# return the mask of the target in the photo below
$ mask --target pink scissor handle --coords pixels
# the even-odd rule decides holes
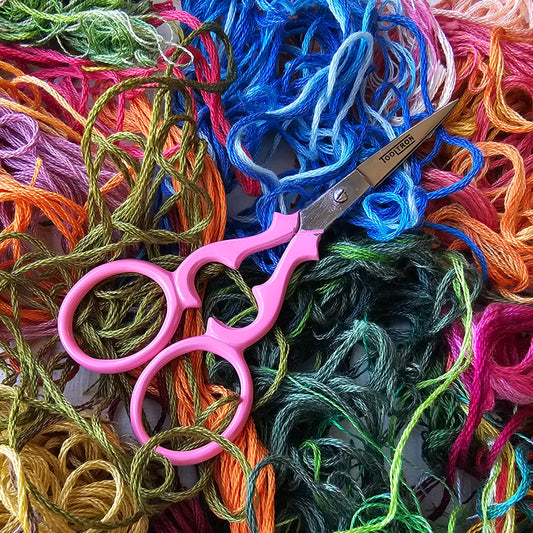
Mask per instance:
[[[145,443],[149,438],[142,424],[142,405],[150,382],[160,369],[175,358],[193,351],[210,351],[224,358],[236,369],[241,385],[241,401],[231,422],[222,435],[232,441],[243,428],[249,415],[253,400],[253,388],[250,373],[243,356],[244,349],[260,339],[273,325],[280,311],[289,280],[296,266],[305,261],[318,259],[318,245],[322,230],[300,230],[299,213],[287,215],[275,213],[270,227],[258,235],[213,243],[204,246],[188,256],[173,274],[148,262],[137,260],[121,260],[97,267],[78,281],[67,295],[61,307],[58,319],[59,334],[64,348],[81,365],[96,372],[113,373],[128,371],[153,359],[142,372],[134,387],[130,409],[132,427],[136,436],[141,443]],[[97,283],[110,276],[127,273],[136,273],[148,276],[162,286],[167,302],[167,312],[161,331],[148,345],[135,354],[116,360],[101,360],[90,357],[79,348],[73,333],[73,314],[83,298]],[[252,323],[242,328],[233,328],[213,318],[208,320],[205,334],[172,344],[160,352],[168,343],[175,332],[184,309],[201,307],[201,300],[195,285],[195,278],[200,268],[211,262],[219,262],[231,268],[238,268],[243,259],[255,253],[284,243],[290,241],[269,281],[252,289],[258,304],[258,315]],[[157,451],[168,458],[175,465],[197,464],[213,457],[222,450],[214,441],[194,450],[177,452],[158,446]]]
[[[258,315],[251,325],[241,328],[232,328],[214,318],[209,318],[206,332],[241,351],[258,340],[272,327],[280,311],[288,283],[296,266],[305,261],[318,259],[318,245],[323,230],[299,230],[300,223],[299,212],[287,215],[275,212],[270,227],[262,233],[248,237],[217,242],[204,246],[186,258],[180,267],[174,274],[176,278],[176,286],[180,299],[185,307],[199,307],[201,303],[194,284],[194,280],[199,269],[204,265],[211,262],[219,262],[231,268],[238,268],[243,259],[255,253],[290,241],[274,272],[268,281],[252,289],[258,305]]]
[[[62,345],[72,358],[85,368],[98,373],[111,374],[129,371],[145,363],[166,346],[175,332],[180,320],[183,309],[176,290],[172,274],[161,267],[145,261],[132,259],[126,259],[116,261],[96,267],[80,279],[67,294],[61,306],[58,316],[58,331]],[[96,359],[86,354],[79,346],[75,338],[73,330],[74,313],[86,294],[100,282],[111,276],[128,273],[135,273],[144,275],[156,281],[162,288],[166,298],[167,306],[167,312],[161,329],[153,340],[146,346],[134,354],[118,359]]]
[[[268,229],[256,235],[211,243],[200,248],[186,258],[174,274],[176,281],[176,287],[181,300],[185,307],[199,307],[201,302],[195,286],[195,278],[200,268],[208,263],[215,262],[221,263],[236,270],[245,258],[257,252],[262,251],[287,242],[295,235],[299,228],[299,213],[286,215],[274,212],[272,222]]]
[[[64,348],[74,360],[89,370],[101,373],[118,373],[131,370],[147,362],[166,346],[177,329],[183,310],[202,306],[195,284],[195,278],[200,268],[211,262],[220,262],[232,268],[237,268],[244,258],[254,253],[287,242],[299,229],[299,214],[285,215],[275,213],[272,224],[266,231],[254,236],[218,242],[203,246],[187,257],[176,271],[171,273],[149,262],[133,259],[119,260],[96,267],[80,279],[67,294],[61,306],[58,317],[58,328],[60,339]],[[151,342],[139,351],[123,358],[110,360],[92,358],[80,348],[75,338],[73,330],[74,313],[85,295],[100,282],[111,276],[128,273],[143,274],[157,282],[163,289],[167,302],[167,313],[161,330]]]
[[[149,438],[142,423],[142,407],[148,386],[158,371],[175,358],[193,351],[210,351],[224,358],[236,369],[241,385],[241,401],[231,422],[222,435],[231,441],[242,431],[251,410],[253,399],[253,386],[248,368],[243,356],[244,349],[258,340],[271,328],[279,313],[290,278],[297,265],[305,261],[318,259],[318,244],[322,231],[298,231],[299,223],[298,215],[282,215],[276,214],[268,231],[249,238],[210,244],[195,252],[185,260],[176,273],[176,285],[183,303],[189,306],[197,306],[199,302],[193,283],[199,268],[208,262],[217,261],[236,269],[247,255],[291,240],[270,279],[253,289],[258,305],[258,315],[252,323],[242,328],[230,327],[212,317],[207,321],[206,334],[178,342],[168,347],[155,357],[142,372],[135,385],[130,404],[130,415],[133,431],[140,443],[145,444]],[[159,446],[157,451],[168,458],[173,465],[191,465],[210,459],[223,450],[215,441],[193,450],[175,451]]]
[[[154,376],[167,364],[176,358],[192,351],[208,351],[220,356],[227,360],[236,369],[240,382],[240,401],[232,420],[221,435],[232,441],[243,430],[251,410],[253,399],[253,386],[250,373],[241,351],[208,334],[185,339],[169,346],[148,364],[136,381],[131,398],[130,411],[131,424],[134,434],[142,445],[150,439],[142,423],[142,406],[149,385]],[[175,451],[159,446],[156,451],[168,458],[173,465],[193,465],[210,459],[223,450],[216,442],[211,442],[193,450]]]

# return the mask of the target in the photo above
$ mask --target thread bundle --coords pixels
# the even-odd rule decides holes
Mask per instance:
[[[484,28],[473,22],[460,28],[453,28],[454,22],[447,16],[441,16],[441,25],[449,30],[451,42],[457,42],[456,60],[458,64],[457,94],[463,92],[459,105],[465,117],[457,131],[472,139],[483,153],[485,160],[483,169],[462,196],[456,196],[453,201],[430,206],[430,220],[439,223],[445,222],[465,232],[482,250],[488,264],[488,274],[496,289],[511,300],[531,303],[528,296],[530,262],[529,235],[527,214],[530,210],[529,179],[531,173],[529,152],[531,139],[528,75],[518,58],[525,56],[531,46],[531,31],[526,29],[518,30],[502,27],[495,29]],[[446,182],[454,175],[429,172],[428,179],[433,187]],[[461,167],[470,165],[467,154],[459,153],[450,172],[462,172]],[[471,41],[467,36],[476,34],[475,49],[459,44]],[[457,248],[459,243],[452,243]]]
[[[0,346],[5,377],[0,389],[0,523],[3,530],[84,531],[434,531],[442,524],[448,530],[526,532],[531,523],[530,425],[531,407],[530,256],[531,73],[526,60],[531,43],[531,5],[519,0],[495,5],[423,1],[355,2],[182,2],[183,12],[170,3],[6,1],[0,5]],[[192,353],[155,378],[147,396],[161,406],[161,419],[146,421],[154,437],[140,448],[113,428],[127,406],[138,371],[100,378],[80,405],[69,402],[69,390],[79,369],[58,346],[55,319],[64,294],[80,276],[98,264],[124,257],[143,258],[173,271],[197,247],[229,236],[251,235],[269,225],[274,210],[289,212],[312,200],[378,148],[453,96],[461,98],[455,112],[416,158],[362,200],[324,238],[319,263],[301,266],[292,278],[281,315],[271,333],[245,353],[254,379],[255,409],[242,435],[215,459],[197,467],[194,487],[184,488],[179,472],[153,451],[163,441],[181,449],[223,430],[235,410],[238,386],[230,367],[211,357]],[[79,306],[75,333],[84,349],[96,357],[117,358],[139,350],[160,328],[166,304],[156,284],[130,276],[102,285]],[[256,310],[251,290],[276,266],[280,251],[271,249],[235,272],[212,265],[199,278],[204,313],[187,312],[177,337],[201,334],[205,318],[212,314],[232,325],[250,323]],[[249,196],[243,208],[225,202],[242,191]],[[284,168],[271,161],[278,152],[286,153]],[[472,491],[465,493],[464,477],[474,479]]]
[[[163,39],[145,19],[150,3],[145,1],[137,3],[126,0],[107,2],[82,3],[73,1],[67,2],[63,5],[39,0],[28,2],[15,1],[5,2],[0,7],[0,40],[11,42],[25,42],[43,44],[54,40],[62,50],[109,64],[122,67],[154,63],[162,51]]]
[[[68,255],[55,256],[37,236],[31,242],[42,253],[22,255],[28,264],[10,261],[4,280],[5,297],[13,310],[3,321],[6,332],[3,337],[26,344],[19,334],[24,331],[26,339],[37,337],[48,342],[40,355],[44,360],[51,359],[51,369],[64,367],[60,383],[61,389],[76,370],[70,362],[52,354],[56,339],[55,320],[51,326],[39,314],[36,319],[30,312],[50,314],[55,317],[62,292],[87,268],[107,257],[118,256],[126,250],[140,257],[162,257],[162,264],[178,261],[182,255],[202,242],[222,238],[225,222],[225,204],[218,173],[206,153],[206,146],[195,136],[192,106],[178,120],[163,113],[165,96],[170,88],[180,88],[186,101],[191,103],[188,91],[196,82],[180,81],[168,66],[166,76],[150,77],[151,72],[145,72],[142,78],[128,79],[129,72],[99,75],[104,81],[93,86],[95,102],[78,112],[69,105],[69,98],[75,100],[77,95],[67,91],[80,84],[66,82],[56,88],[34,76],[25,76],[20,72],[10,72],[18,77],[4,80],[12,85],[29,83],[35,94],[41,96],[40,90],[55,102],[46,109],[63,108],[60,116],[68,114],[83,127],[83,137],[64,123],[58,128],[61,133],[66,132],[79,143],[78,152],[83,161],[88,183],[85,198],[77,199],[83,205],[76,205],[80,219],[49,221],[63,227],[67,223],[78,231],[78,241]],[[120,330],[117,345],[112,334],[104,345],[98,344],[96,349],[120,353],[142,343],[161,323],[153,320],[162,307],[157,302],[158,290],[138,283],[119,292],[127,300],[140,293],[145,305],[154,307],[147,316],[137,315],[137,321],[128,326],[128,338],[124,340],[121,322],[107,324],[108,331]],[[109,407],[109,398],[127,399],[132,386],[126,377],[121,377],[116,383],[104,383],[94,398],[96,411]],[[204,489],[209,492],[214,506],[227,513],[212,488],[213,479],[205,475],[192,492],[172,492],[161,501],[179,501]],[[100,191],[98,185],[106,176],[106,165],[112,165],[111,182],[121,187],[120,205],[109,204],[105,191]],[[32,271],[34,298],[25,297],[21,300],[28,303],[27,317],[22,315],[17,295],[28,288],[27,271]],[[12,355],[13,367],[24,376],[28,361],[19,361],[21,346],[15,348],[4,343],[3,350]],[[82,313],[80,334],[88,339],[94,338],[91,321]],[[195,86],[204,91],[223,89],[225,81],[197,82]],[[6,225],[4,236],[18,243],[31,239],[26,235],[16,234]],[[159,88],[153,107],[145,94],[145,87]],[[51,183],[45,182],[43,191],[35,181],[30,184],[36,196],[45,194]],[[162,119],[166,121],[167,137],[154,138]],[[43,301],[43,283],[54,287],[55,295]],[[123,130],[112,133],[113,145],[104,135],[120,121]],[[60,121],[44,112],[44,120],[36,125],[46,129],[49,120]],[[148,516],[160,509],[160,505],[143,509],[144,517]],[[102,169],[101,156],[107,149],[112,153]],[[100,155],[93,154],[90,141],[100,145]],[[95,329],[99,329],[98,321],[107,318],[97,311]],[[90,315],[97,306],[90,302],[85,313]],[[142,214],[137,205],[145,205],[148,200],[149,209]],[[188,327],[199,327],[198,319],[190,319]],[[63,267],[63,261],[69,261],[75,270]],[[161,170],[153,181],[152,176],[157,165]],[[178,491],[171,477],[165,482]],[[144,156],[145,148],[154,146],[148,156]],[[174,395],[170,392],[163,395],[163,402]],[[56,147],[64,158],[69,152]],[[25,95],[20,93],[20,100],[27,105]],[[215,210],[210,199],[219,200]],[[25,109],[18,101],[14,107]],[[74,198],[72,190],[63,191]],[[29,104],[29,116],[35,113]],[[42,263],[43,271],[35,274]],[[60,394],[50,383],[54,394]],[[193,33],[188,40],[196,39]],[[111,86],[118,79],[119,84]]]
[[[263,228],[268,226],[275,209],[288,210],[296,200],[299,206],[314,198],[353,169],[378,148],[412,125],[412,120],[433,109],[432,100],[439,91],[443,91],[443,102],[448,99],[451,91],[449,75],[435,57],[428,62],[424,34],[404,15],[399,1],[380,5],[356,3],[331,9],[327,2],[274,3],[267,5],[236,2],[185,2],[184,7],[203,19],[221,21],[233,44],[236,63],[240,66],[239,77],[222,98],[232,125],[228,138],[227,157],[232,165],[261,182],[263,193],[257,204],[257,218]],[[479,153],[472,145],[438,132],[438,143],[458,143],[472,153],[475,164],[458,183],[427,194],[420,186],[421,168],[416,162],[407,170],[399,170],[379,190],[368,194],[357,211],[346,215],[346,221],[366,228],[370,236],[379,240],[388,240],[420,224],[428,199],[443,196],[466,185],[480,169],[482,160]],[[264,165],[266,138],[274,147],[288,145],[293,166],[276,173]],[[229,170],[225,179],[231,180],[231,167],[225,160],[218,165]],[[242,233],[243,223],[249,220],[240,218],[238,232]],[[213,129],[208,123],[203,129]]]
[[[253,373],[258,405],[255,416],[258,425],[268,437],[270,456],[252,472],[251,481],[267,463],[276,467],[277,511],[278,520],[296,525],[303,531],[333,531],[347,529],[378,515],[387,505],[388,470],[394,450],[415,410],[428,396],[426,392],[417,390],[417,383],[443,372],[437,355],[441,349],[437,334],[465,312],[462,294],[456,294],[453,286],[465,273],[463,263],[454,266],[455,257],[432,254],[427,238],[411,237],[394,244],[373,244],[359,234],[352,232],[339,235],[324,247],[322,260],[299,274],[297,289],[292,287],[276,330],[248,352],[248,360]],[[250,318],[252,305],[248,284],[258,284],[257,273],[248,277],[245,272],[233,285],[223,284],[212,291],[206,309],[223,320],[238,314]],[[407,515],[397,517],[398,524],[411,520],[409,514],[422,513],[405,480],[401,476],[402,496],[396,503]],[[439,445],[432,444],[427,460],[432,465],[439,446],[445,447],[453,442],[458,428],[447,426],[447,436],[441,435]],[[463,283],[475,296],[479,278],[469,271]],[[256,524],[251,503],[255,487],[249,486],[248,524]],[[428,450],[434,439],[431,428],[424,443]],[[396,326],[399,319],[410,323],[406,329]]]

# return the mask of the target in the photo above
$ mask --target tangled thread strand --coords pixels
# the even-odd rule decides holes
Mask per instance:
[[[230,219],[230,233],[240,235],[254,233],[269,226],[274,211],[289,211],[315,198],[335,181],[341,179],[359,163],[433,109],[432,99],[442,103],[451,95],[455,78],[455,68],[449,45],[443,33],[434,30],[428,22],[421,31],[405,14],[401,2],[352,2],[348,5],[335,2],[297,2],[250,3],[229,0],[225,2],[185,2],[184,7],[203,20],[220,20],[233,45],[238,78],[222,98],[231,127],[225,149],[213,136],[212,118],[204,102],[199,102],[199,131],[216,147],[217,165],[228,183],[232,183],[232,165],[261,182],[263,193],[253,209],[244,210]],[[409,229],[420,227],[428,199],[447,195],[464,188],[482,167],[482,154],[471,144],[438,131],[437,148],[424,159],[424,165],[433,159],[442,143],[459,145],[471,153],[475,164],[457,182],[428,193],[421,186],[421,166],[415,161],[407,168],[400,169],[376,191],[372,191],[344,217],[347,222],[364,227],[373,239],[389,240]],[[276,148],[287,154],[289,168],[273,168],[269,157]],[[256,259],[265,271],[270,271],[279,257],[279,251]],[[408,13],[419,8],[428,13],[426,2],[413,2]]]
[[[531,297],[528,293],[531,285],[531,181],[533,160],[529,155],[533,137],[531,107],[530,73],[518,59],[531,53],[533,41],[532,30],[522,29],[519,38],[514,29],[493,29],[471,22],[459,25],[448,15],[440,14],[438,19],[454,49],[458,76],[456,91],[460,101],[450,126],[452,132],[470,138],[483,153],[485,164],[473,182],[462,192],[429,204],[428,221],[435,223],[445,224],[464,232],[481,251],[488,265],[487,274],[495,289],[504,297],[517,302],[532,303]],[[450,171],[428,169],[424,176],[426,187],[432,189],[454,181],[472,164],[468,153],[445,153],[446,158],[454,158]],[[453,249],[464,249],[466,245],[450,236],[438,234]]]
[[[195,137],[192,106],[187,103],[187,113],[177,116],[168,114],[168,90],[182,90],[184,101],[191,103],[188,90],[221,91],[227,82],[206,81],[201,83],[172,77],[173,68],[168,67],[166,76],[148,76],[124,81],[110,88],[93,106],[86,119],[69,106],[67,101],[49,85],[32,75],[19,75],[15,83],[34,86],[34,96],[43,94],[52,99],[83,126],[81,148],[89,182],[86,212],[87,226],[86,235],[77,242],[69,254],[57,256],[42,243],[26,234],[6,232],[2,237],[36,245],[39,253],[26,253],[7,271],[2,272],[3,282],[13,308],[12,320],[2,320],[7,332],[21,344],[19,303],[21,294],[28,289],[41,297],[36,281],[48,279],[56,272],[61,276],[61,283],[55,285],[55,296],[45,301],[55,317],[62,292],[87,269],[103,261],[124,253],[149,257],[167,268],[176,268],[181,258],[164,249],[180,243],[182,255],[204,242],[221,238],[224,227],[225,208],[223,190],[215,168],[209,161],[204,144]],[[91,297],[86,309],[101,309],[88,321],[82,320],[77,332],[83,345],[95,350],[91,353],[120,354],[137,349],[158,326],[156,314],[161,308],[160,294],[153,285],[139,290],[141,281],[125,287],[119,298],[130,303],[135,292],[141,299],[139,309],[153,307],[154,312],[141,319],[125,328],[116,319],[112,321]],[[114,210],[110,209],[98,186],[105,161],[111,161],[129,187],[129,194]],[[167,487],[167,494],[158,492],[162,501],[173,502],[193,496],[204,488],[211,497],[211,503],[224,514],[224,507],[212,486],[213,474],[203,477],[193,493],[181,491],[170,478],[161,485]],[[117,395],[126,401],[131,385],[128,379],[118,378],[116,383],[103,383],[95,399],[105,397],[104,403],[97,407],[98,413]],[[123,120],[126,130],[105,136],[105,120],[112,121],[119,95],[129,92],[131,96]],[[21,379],[38,382],[35,366],[21,356],[22,348],[2,345],[20,372]],[[138,505],[149,515],[162,507],[146,505],[144,493],[134,490]],[[142,93],[146,88],[159,88],[153,107]],[[255,455],[259,451],[252,427],[246,434]],[[54,512],[61,514],[61,508],[53,505],[42,495],[37,497]],[[188,35],[189,42],[215,26],[210,25]],[[93,332],[101,330],[98,320],[105,323],[103,344]],[[58,401],[66,402],[59,390],[53,389],[53,397]],[[111,291],[111,301],[117,301],[117,288]],[[72,364],[67,361],[64,373],[69,375]],[[269,498],[260,503],[261,509],[269,505]],[[68,519],[80,521],[81,517],[69,514]],[[11,424],[16,428],[17,416],[13,414]],[[218,201],[217,210],[213,208],[211,197]],[[80,309],[79,317],[86,317],[87,310]],[[128,480],[145,478],[137,473]],[[146,211],[139,211],[138,205],[147,205]],[[105,119],[97,124],[102,111]],[[266,453],[259,447],[260,459]],[[36,299],[34,305],[42,306],[42,302]],[[26,391],[30,397],[38,391]],[[205,194],[204,187],[214,194]],[[86,425],[83,429],[94,435]],[[33,279],[26,278],[30,271]],[[105,291],[98,294],[106,298]],[[151,126],[147,129],[147,117]]]
[[[6,0],[0,7],[0,40],[17,43],[22,42],[42,45],[54,41],[65,51],[96,61],[124,68],[138,64],[151,65],[160,57],[166,47],[163,39],[148,20],[155,15],[149,13],[150,2],[132,2],[128,0],[115,0],[111,2],[103,2],[99,0],[82,2],[74,1],[62,3],[33,0],[26,2],[15,0]]]
[[[253,512],[254,482],[264,466],[273,465],[276,472],[276,517],[278,526],[292,524],[297,530],[326,531],[350,528],[355,508],[364,507],[355,522],[371,523],[376,511],[388,506],[390,460],[385,452],[395,449],[400,437],[426,394],[417,390],[417,383],[441,375],[446,354],[445,348],[439,340],[439,333],[461,315],[480,287],[477,278],[471,271],[466,271],[466,294],[456,293],[457,277],[465,266],[450,267],[449,259],[432,253],[425,238],[407,237],[388,243],[372,243],[356,234],[345,231],[322,248],[318,264],[299,270],[291,281],[276,330],[246,352],[256,389],[255,421],[270,450],[270,456],[255,467],[248,488],[248,522],[252,531],[260,531]],[[245,278],[236,284],[218,279],[207,292],[205,313],[225,321],[234,316],[241,316],[240,326],[253,320],[253,301],[245,287],[258,284],[264,278],[259,270],[241,270]],[[394,497],[393,521],[409,509],[407,522],[417,516],[424,522],[417,498],[407,490],[404,478],[396,469],[393,479],[402,489]],[[442,426],[431,425],[440,433],[440,447],[426,448],[427,453],[443,453],[459,433],[464,417],[459,417],[444,439]],[[210,371],[228,386],[235,378],[224,363],[218,363]],[[384,498],[374,509],[369,502],[380,497]],[[387,413],[392,413],[390,423],[385,422]],[[408,325],[398,329],[397,322]]]

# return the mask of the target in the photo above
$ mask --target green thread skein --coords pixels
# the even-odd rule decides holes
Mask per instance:
[[[7,0],[0,3],[0,41],[20,43],[38,46],[57,46],[65,53],[123,68],[138,66],[153,66],[167,46],[164,39],[158,32],[156,28],[147,22],[147,18],[153,18],[155,14],[149,13],[151,2],[146,1],[136,2],[128,0],[93,0],[62,2],[55,0]]]

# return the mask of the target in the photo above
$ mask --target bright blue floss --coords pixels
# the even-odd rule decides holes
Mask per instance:
[[[460,239],[468,245],[478,260],[481,268],[483,278],[485,282],[488,282],[488,265],[480,248],[475,244],[473,240],[469,238],[466,234],[454,228],[449,227],[444,225],[435,223],[425,222],[425,226],[435,230],[444,231]]]
[[[362,161],[427,114],[410,115],[410,102],[418,89],[428,113],[434,111],[428,92],[428,68],[426,42],[414,21],[403,15],[400,1],[378,2],[328,0],[272,0],[183,0],[182,6],[203,21],[219,21],[229,37],[233,48],[238,78],[222,96],[227,119],[232,125],[225,149],[214,136],[210,113],[204,101],[197,100],[199,134],[209,142],[210,152],[221,171],[228,193],[236,184],[233,167],[259,181],[263,192],[253,210],[243,211],[238,219],[229,218],[228,236],[253,234],[269,225],[275,211],[288,212],[304,206],[352,170]],[[343,219],[365,229],[371,238],[381,241],[393,239],[406,231],[421,227],[427,202],[464,188],[482,168],[482,154],[467,140],[451,137],[440,127],[435,148],[422,162],[414,160],[400,169],[376,190],[370,191]],[[442,142],[466,148],[472,155],[472,169],[457,184],[427,193],[421,186],[422,166],[434,159]],[[270,171],[268,159],[277,148],[284,145],[294,157],[285,171]],[[391,32],[401,26],[415,37],[420,59],[418,63],[412,51],[392,39]],[[279,250],[256,260],[268,272],[277,261]],[[404,117],[401,126],[392,126],[390,120],[398,116]],[[380,80],[376,87],[369,85],[379,72]],[[176,99],[174,105],[179,112],[181,103]]]

